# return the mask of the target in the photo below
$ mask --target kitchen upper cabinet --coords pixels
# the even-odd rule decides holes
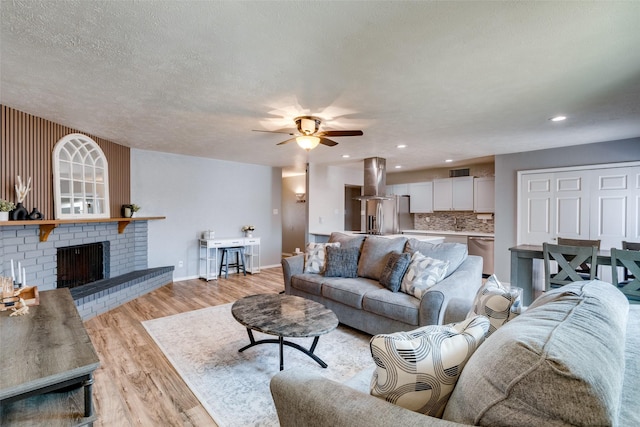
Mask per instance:
[[[419,183],[412,183],[408,184],[408,193],[410,197],[409,203],[410,205],[410,213],[428,213],[433,212],[433,182],[421,182]]]
[[[386,187],[387,195],[395,195],[404,196],[409,195],[409,184],[404,183],[406,184],[401,184],[387,185]]]
[[[461,177],[433,180],[433,210],[438,211],[459,210],[472,211],[474,208],[474,177]]]
[[[495,178],[493,177],[474,178],[474,211],[480,213],[495,213]]]

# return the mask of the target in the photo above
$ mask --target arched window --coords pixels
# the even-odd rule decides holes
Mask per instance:
[[[59,140],[56,145],[53,152],[54,190],[55,215],[56,219],[98,218],[110,218],[108,177],[108,165],[105,155],[97,143],[87,136],[80,134],[69,134]]]

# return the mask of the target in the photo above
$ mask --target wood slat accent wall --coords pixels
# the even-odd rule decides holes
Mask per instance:
[[[35,207],[43,214],[45,219],[53,219],[54,215],[52,158],[53,148],[60,138],[71,133],[81,133],[90,137],[99,145],[104,152],[109,166],[110,208],[111,217],[121,217],[120,210],[122,204],[131,203],[130,196],[130,148],[117,144],[82,131],[58,124],[26,113],[1,104],[0,188],[0,198],[15,202],[17,201],[14,187],[18,174],[26,184],[28,177],[32,177],[32,188],[24,202],[24,206],[30,211]]]

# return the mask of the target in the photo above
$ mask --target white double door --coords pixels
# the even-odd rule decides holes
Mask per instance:
[[[555,241],[558,237],[601,240],[601,249],[620,248],[622,240],[640,241],[640,165],[635,164],[621,166],[594,166],[583,168],[519,172],[518,228],[518,244],[538,244]]]

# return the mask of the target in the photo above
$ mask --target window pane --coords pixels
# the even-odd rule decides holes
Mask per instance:
[[[94,210],[94,199],[92,198],[87,198],[86,201],[87,213],[91,214],[95,213]]]
[[[99,199],[95,199],[95,213],[99,214],[104,212],[103,208],[104,206],[104,199],[97,198]]]
[[[71,199],[67,197],[62,197],[61,200],[61,212],[64,214],[71,214]]]
[[[69,161],[71,160],[69,155],[66,149],[62,148],[64,149],[61,149],[59,155],[59,159],[63,161]]]
[[[105,196],[105,187],[103,184],[97,183],[95,189],[96,190],[95,192],[96,196],[100,198],[104,198]]]
[[[82,196],[83,192],[83,182],[81,181],[73,181],[73,192],[76,197]]]
[[[85,181],[91,181],[91,183],[94,179],[94,169],[92,166],[86,165],[85,166],[85,173],[84,171],[85,176],[85,178],[84,176]]]
[[[83,162],[82,156],[81,156],[79,152],[78,153],[77,150],[73,156],[72,162],[82,164]]]
[[[90,197],[95,196],[94,185],[92,182],[86,182],[85,185],[85,191],[86,197]]]
[[[70,195],[71,189],[71,183],[70,181],[65,179],[61,179],[60,182],[60,192],[62,196],[66,196]]]
[[[79,214],[84,213],[84,206],[83,199],[79,198],[75,198],[74,200],[73,207],[73,213],[75,214]]]
[[[65,179],[69,179],[71,176],[71,165],[70,163],[65,161],[61,161],[59,164],[59,170],[60,178]]]
[[[82,180],[83,178],[83,168],[81,164],[73,164],[73,179],[78,180]]]

